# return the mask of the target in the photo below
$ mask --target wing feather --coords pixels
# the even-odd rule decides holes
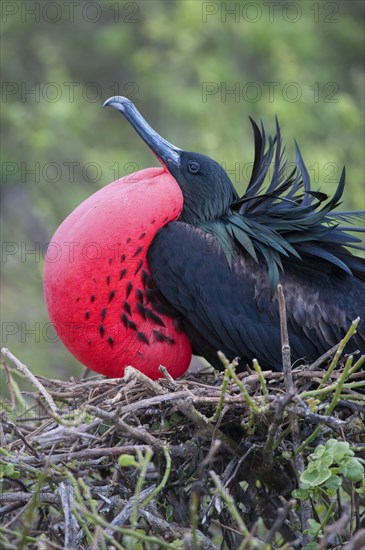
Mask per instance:
[[[220,366],[216,356],[216,351],[221,350],[231,359],[237,356],[241,358],[243,365],[257,357],[263,368],[281,369],[281,348],[277,300],[270,297],[270,277],[265,264],[258,264],[247,252],[244,256],[241,251],[233,259],[231,268],[227,263],[224,250],[213,234],[182,222],[173,222],[161,229],[155,238],[148,252],[148,260],[153,278],[161,293],[183,316],[186,329],[195,353],[204,355],[216,366]],[[287,298],[288,324],[293,362],[298,360],[313,361],[322,353],[338,342],[357,315],[361,315],[363,290],[361,282],[354,277],[343,275],[342,279],[324,274],[319,278],[314,269],[293,267],[289,263],[279,275]],[[352,348],[365,350],[365,339],[360,329]],[[346,281],[346,295],[341,291],[344,277]]]

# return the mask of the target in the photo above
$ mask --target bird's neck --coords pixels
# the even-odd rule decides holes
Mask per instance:
[[[215,227],[217,224],[224,223],[224,219],[228,217],[231,212],[230,207],[236,197],[233,196],[228,199],[217,201],[208,201],[193,197],[193,198],[184,196],[184,205],[180,216],[180,220],[191,225],[198,227],[205,228],[209,226]]]

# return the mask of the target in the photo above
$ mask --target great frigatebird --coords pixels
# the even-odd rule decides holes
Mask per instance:
[[[254,132],[255,156],[251,178],[245,193],[240,198],[223,167],[207,156],[182,150],[170,144],[150,127],[130,100],[116,95],[105,102],[123,114],[161,162],[162,168],[144,170],[106,186],[80,205],[60,226],[51,242],[45,270],[45,295],[51,318],[64,343],[86,366],[110,376],[121,376],[126,365],[131,364],[153,378],[160,376],[159,365],[164,364],[173,376],[180,376],[188,366],[191,352],[203,356],[215,367],[223,368],[217,356],[218,349],[230,359],[239,357],[241,369],[255,357],[263,368],[282,369],[278,304],[275,292],[278,282],[283,283],[287,305],[288,327],[293,362],[311,362],[340,341],[357,315],[362,318],[357,333],[345,350],[365,352],[364,316],[365,260],[351,253],[348,248],[357,248],[360,240],[350,233],[363,230],[353,225],[354,220],[363,219],[365,212],[334,212],[340,203],[345,183],[344,169],[333,198],[311,190],[309,176],[297,145],[295,169],[288,172],[278,123],[275,137],[267,139],[264,129],[251,120]],[[68,250],[73,242],[72,255],[64,253],[57,262],[51,260],[55,250]]]

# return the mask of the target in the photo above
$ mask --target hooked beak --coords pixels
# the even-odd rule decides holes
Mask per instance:
[[[114,96],[105,101],[103,107],[109,106],[113,107],[122,113],[142,139],[148,146],[158,159],[158,160],[164,164],[169,171],[180,168],[180,158],[181,150],[173,145],[163,138],[156,132],[152,128],[145,120],[130,100],[122,96]]]

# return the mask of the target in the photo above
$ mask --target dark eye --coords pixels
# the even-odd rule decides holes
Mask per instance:
[[[188,169],[190,173],[195,174],[199,172],[200,170],[200,164],[196,161],[189,161],[188,164]]]

